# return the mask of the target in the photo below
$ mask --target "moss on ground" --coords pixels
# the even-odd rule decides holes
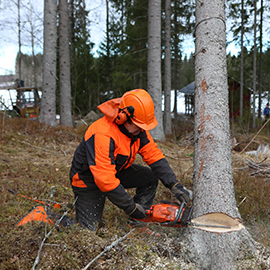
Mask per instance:
[[[75,210],[67,207],[74,202],[73,194],[69,181],[69,171],[73,154],[83,135],[82,129],[78,130],[70,128],[53,128],[28,119],[6,119],[4,123],[0,121],[0,265],[0,269],[30,269],[33,265],[44,237],[53,227],[36,222],[19,227],[15,227],[18,221],[24,216],[38,203],[32,200],[40,200],[50,203],[61,203],[61,209],[51,209],[60,216],[68,209],[67,216],[75,220]],[[38,269],[81,269],[113,243],[117,239],[127,234],[131,229],[127,224],[127,216],[107,200],[105,207],[103,224],[96,233],[75,226],[68,228],[61,227],[54,228],[45,242],[40,254]],[[181,250],[179,232],[184,229],[171,228],[149,225],[146,230],[136,229],[124,240],[94,262],[89,269],[196,269],[192,263],[185,260]],[[240,212],[254,237],[266,247],[270,247],[269,204],[270,182],[264,177],[251,177],[249,170],[241,171],[234,170],[235,189],[237,203],[241,202],[246,195],[246,198],[239,208]],[[170,139],[166,144],[158,143],[176,174],[178,179],[186,186],[192,190],[193,149],[190,134],[186,134],[181,128],[181,134],[176,134],[178,141]],[[163,185],[159,185],[156,201],[174,199],[171,194]],[[233,152],[233,168],[245,167],[245,157],[240,157],[237,152]],[[33,199],[28,199],[10,192],[10,189]],[[53,186],[55,191],[52,200],[48,200]],[[245,263],[249,260],[250,266],[254,262],[254,258],[246,258]],[[142,158],[138,157],[136,162],[143,164]],[[131,189],[130,195],[135,194]]]

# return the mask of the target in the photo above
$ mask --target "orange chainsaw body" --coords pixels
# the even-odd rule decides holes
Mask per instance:
[[[170,226],[170,223],[174,222],[173,226],[178,227],[182,227],[186,225],[180,224],[183,213],[185,210],[185,208],[178,205],[172,204],[163,203],[159,203],[151,206],[150,209],[146,210],[146,218],[138,220],[149,223],[153,223],[166,226]],[[180,214],[177,212],[181,211],[181,213]],[[176,222],[176,218],[178,219]],[[176,217],[178,216],[179,218]]]

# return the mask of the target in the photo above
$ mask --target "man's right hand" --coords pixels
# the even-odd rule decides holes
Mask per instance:
[[[139,204],[134,204],[136,205],[135,209],[128,215],[132,218],[139,219],[144,219],[146,216],[145,212],[146,212],[144,208]]]
[[[184,187],[183,186],[182,184],[178,183],[176,185],[175,184],[171,190],[172,192],[181,203],[183,200],[183,198],[186,202],[187,203],[193,199],[193,195],[192,191],[189,190]]]

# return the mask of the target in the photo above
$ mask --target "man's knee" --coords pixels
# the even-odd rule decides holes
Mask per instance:
[[[82,227],[87,228],[93,231],[95,231],[99,222],[101,221],[103,210],[104,209],[105,197],[101,192],[91,191],[92,190],[87,190],[73,189],[74,192],[76,200],[75,206],[76,212],[76,219],[77,221]]]

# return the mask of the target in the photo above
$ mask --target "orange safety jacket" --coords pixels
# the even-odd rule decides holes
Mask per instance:
[[[92,185],[93,181],[101,191],[106,194],[109,199],[119,207],[123,209],[127,212],[132,211],[135,205],[120,183],[120,181],[116,176],[117,172],[129,167],[134,161],[137,153],[141,155],[144,161],[150,166],[154,173],[163,183],[166,187],[170,188],[178,182],[173,172],[163,154],[156,144],[148,131],[141,131],[138,136],[133,136],[125,129],[124,125],[118,125],[106,116],[104,116],[89,126],[80,144],[76,150],[73,157],[72,166],[70,171],[71,185],[78,188],[85,188]],[[120,197],[123,198],[122,202],[116,202]]]
[[[163,154],[157,146],[148,131],[142,131],[137,138],[128,137],[127,135],[123,133],[123,126],[119,126],[113,122],[109,121],[105,115],[104,117],[96,121],[88,128],[80,145],[75,152],[74,159],[72,164],[73,170],[72,185],[76,187],[87,187],[87,184],[89,176],[94,180],[99,189],[103,192],[107,192],[116,188],[120,183],[119,179],[116,177],[116,173],[121,170],[130,166],[134,161],[138,152],[141,155],[144,161],[149,165],[153,164],[161,159],[165,158]]]

